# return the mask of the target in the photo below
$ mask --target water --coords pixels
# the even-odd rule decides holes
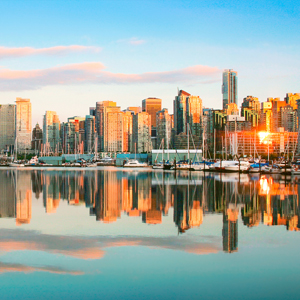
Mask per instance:
[[[1,299],[171,299],[280,299],[299,296],[299,276],[300,266],[298,262],[300,245],[299,192],[298,178],[265,177],[229,174],[225,175],[182,172],[178,173],[141,170],[106,169],[94,170],[72,169],[33,169],[17,170],[0,168],[0,277]]]

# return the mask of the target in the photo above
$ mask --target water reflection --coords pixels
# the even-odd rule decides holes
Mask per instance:
[[[300,227],[299,218],[299,197],[297,180],[284,181],[280,178],[275,178],[263,176],[259,178],[242,175],[196,174],[182,173],[176,177],[174,173],[100,170],[77,170],[0,170],[0,214],[2,218],[15,218],[16,225],[29,224],[31,220],[31,208],[32,192],[37,199],[42,195],[46,214],[56,213],[59,208],[60,201],[67,201],[69,205],[85,205],[90,216],[101,222],[106,223],[116,222],[124,212],[130,217],[139,217],[142,222],[149,224],[159,224],[163,222],[163,216],[167,216],[173,206],[173,220],[178,229],[178,233],[182,234],[191,228],[200,226],[205,221],[205,214],[223,214],[222,236],[223,240],[223,251],[231,253],[238,251],[238,217],[241,216],[244,226],[253,227],[262,224],[271,226],[282,225],[288,230],[298,231]]]

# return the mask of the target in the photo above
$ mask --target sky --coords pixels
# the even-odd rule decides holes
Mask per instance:
[[[199,1],[187,0],[183,1],[157,0],[145,1],[92,1],[84,0],[63,1],[47,0],[42,1],[0,0],[0,104],[14,103],[16,97],[30,98],[32,103],[32,113],[33,125],[37,122],[42,123],[42,117],[46,110],[56,111],[62,121],[66,121],[68,117],[88,115],[90,107],[98,101],[109,100],[115,101],[123,109],[129,106],[140,106],[142,100],[148,97],[157,97],[162,99],[163,106],[173,113],[173,101],[179,88],[202,98],[204,107],[221,108],[222,104],[221,84],[223,69],[233,69],[238,72],[238,92],[239,106],[247,95],[258,97],[260,101],[266,101],[267,97],[279,97],[283,99],[286,93],[300,93],[300,41],[299,37],[300,27],[299,19],[300,0],[270,1]]]

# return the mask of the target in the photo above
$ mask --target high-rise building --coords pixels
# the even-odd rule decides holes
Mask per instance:
[[[191,133],[196,136],[200,136],[201,135],[202,125],[202,99],[198,96],[192,96],[192,95],[187,98],[186,107],[186,111],[187,115],[186,118],[188,125],[189,123],[190,131]]]
[[[124,111],[123,114],[123,151],[126,152],[130,152],[130,151],[132,148],[133,139],[132,134],[132,129],[133,111],[129,110],[130,111]]]
[[[158,112],[157,112],[156,116],[157,136],[157,144],[160,149],[162,141],[163,139],[163,145],[164,149],[167,149],[172,147],[170,145],[171,141],[171,126],[172,121],[167,109],[165,107],[164,109]]]
[[[182,90],[180,90],[175,98],[174,103],[174,126],[176,134],[184,133],[188,133],[187,132],[186,108],[187,98],[192,95]]]
[[[299,100],[300,98],[300,93],[294,93],[296,94],[288,93],[287,93],[285,98],[283,99],[287,102],[286,103],[292,106],[294,110],[297,110],[297,100]]]
[[[16,98],[16,135],[18,151],[19,150],[31,149],[31,144],[32,122],[32,115],[30,99],[28,99]]]
[[[112,120],[108,119],[108,113],[112,113],[114,112],[119,113],[121,108],[116,106],[116,102],[112,101],[104,101],[96,103],[96,110],[95,115],[96,129],[98,136],[98,150],[102,152],[119,151],[123,150],[107,150],[109,149],[117,149],[113,147],[107,143],[113,142],[115,147],[119,143],[119,144],[122,142],[113,141],[111,136],[107,136],[110,134],[109,130],[113,130],[114,136],[115,138],[117,133],[116,128],[117,124]]]
[[[133,115],[133,147],[132,152],[142,153],[149,152],[152,150],[151,136],[151,115],[146,112],[142,112],[135,115]]]
[[[223,110],[225,110],[226,109],[228,104],[233,103],[237,104],[238,106],[238,93],[237,84],[238,86],[237,72],[232,70],[233,69],[225,69],[223,73],[223,83],[222,87],[223,101]]]
[[[293,109],[294,108],[290,105],[287,105],[280,108],[280,115],[281,123],[280,127],[283,127],[285,131],[291,132],[295,132],[298,131],[297,124],[297,111]]]
[[[202,105],[202,99],[198,96],[194,96],[182,90],[180,90],[175,98],[174,103],[174,134],[172,134],[172,139],[176,148],[180,147],[180,149],[187,149],[188,145],[187,146],[188,134],[193,136],[190,140],[190,146],[192,147],[195,145],[197,148],[201,142],[202,136],[202,116],[203,112]]]
[[[279,128],[280,126],[281,128],[281,116],[280,112],[281,108],[287,105],[288,104],[284,101],[281,101],[280,98],[268,98],[267,101],[272,103],[272,108],[271,127],[271,131],[273,132],[277,132]]]
[[[262,102],[261,105],[260,122],[260,130],[271,132],[272,114],[272,102],[266,101],[268,102]]]
[[[5,150],[12,151],[12,149],[15,143],[16,125],[15,121],[16,107],[15,105],[8,104],[6,105],[0,105],[0,151]]]
[[[86,119],[82,117],[75,116],[75,117],[68,118],[68,122],[62,123],[61,125],[62,137],[62,141],[63,151],[66,153],[78,153],[79,151],[80,142],[79,135],[79,127],[80,121],[84,121]]]
[[[58,115],[53,111],[46,111],[46,112],[43,119],[43,147],[42,151],[47,153],[51,152],[54,153],[59,151],[60,149],[60,123]]]
[[[35,127],[33,128],[32,135],[31,149],[34,150],[38,151],[41,150],[41,146],[43,139],[43,132],[38,123],[37,123]]]
[[[162,100],[158,98],[149,97],[151,98],[144,99],[142,102],[142,110],[143,112],[147,112],[151,117],[151,125],[152,127],[156,127],[156,113],[162,109]]]
[[[248,96],[244,98],[243,101],[241,109],[241,116],[244,116],[244,109],[246,109],[247,108],[257,112],[258,113],[260,113],[260,103],[257,97],[249,96]]]
[[[84,148],[87,153],[92,153],[93,150],[95,150],[95,137],[96,133],[95,126],[95,117],[90,115],[87,115],[85,119],[84,135],[85,139],[84,140]]]

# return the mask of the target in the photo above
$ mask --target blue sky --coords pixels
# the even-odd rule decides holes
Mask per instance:
[[[33,105],[33,122],[41,121],[45,110],[56,110],[63,122],[68,116],[88,114],[88,106],[94,106],[95,101],[110,100],[116,101],[122,108],[132,105],[141,105],[141,100],[151,96],[163,98],[163,105],[172,111],[173,101],[178,87],[201,97],[205,107],[220,108],[222,103],[221,84],[221,73],[224,68],[231,68],[239,72],[239,104],[246,95],[258,96],[261,101],[266,101],[266,97],[284,97],[287,92],[300,92],[299,16],[300,8],[299,1],[118,1],[2,1],[0,3],[0,25],[2,29],[0,37],[0,103],[13,103],[16,97],[31,98]]]

